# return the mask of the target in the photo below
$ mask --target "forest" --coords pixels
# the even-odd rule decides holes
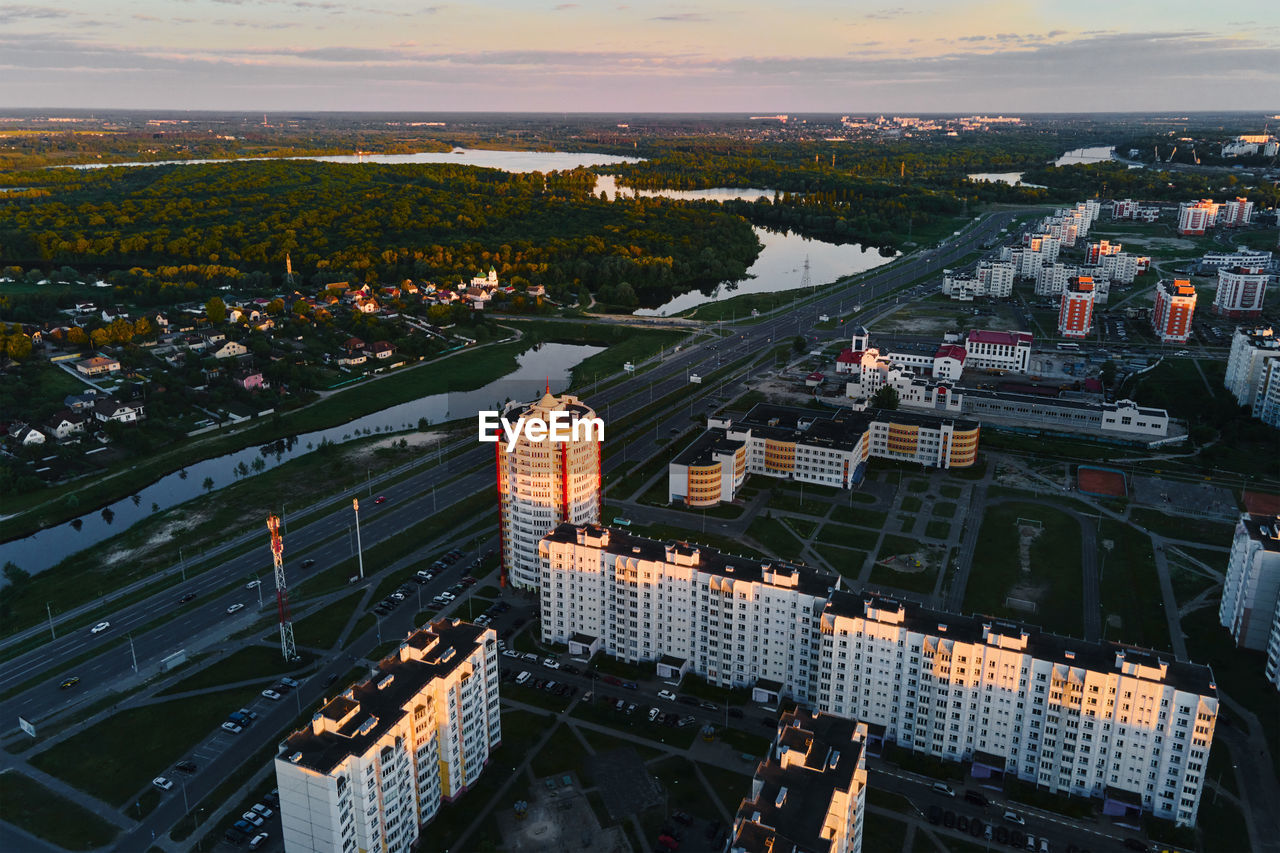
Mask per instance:
[[[288,254],[296,272],[315,281],[382,282],[411,277],[449,286],[494,266],[504,283],[545,285],[552,299],[574,301],[582,287],[640,306],[657,306],[679,293],[741,279],[759,251],[759,243],[746,220],[711,205],[692,205],[665,199],[631,199],[611,203],[593,195],[595,175],[586,170],[520,174],[448,164],[356,165],[295,160],[88,170],[61,169],[7,175],[4,182],[27,189],[0,195],[0,256],[18,266],[70,266],[86,270],[172,269],[174,276],[134,276],[138,304],[165,304],[203,294],[206,286],[251,275],[281,275]]]

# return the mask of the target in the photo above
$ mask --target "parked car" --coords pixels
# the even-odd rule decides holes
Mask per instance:
[[[160,776],[153,779],[152,784],[161,790],[167,791],[172,789],[174,783],[165,777]]]
[[[1006,810],[1003,815],[1003,819],[1011,823],[1021,826],[1025,825],[1024,819],[1016,813],[1010,810]]]
[[[270,700],[277,701],[282,698],[281,694],[271,689],[264,689],[261,694],[264,697]]]
[[[661,690],[658,694],[659,698],[670,701],[676,701],[676,694],[669,690]]]
[[[272,809],[262,803],[257,803],[251,808],[264,818],[271,818],[274,813]]]
[[[257,850],[268,840],[269,834],[265,832],[261,832],[254,836],[250,841],[248,845],[250,850]]]
[[[947,784],[940,782],[935,782],[931,787],[932,791],[947,797],[954,798],[955,796],[955,791]]]
[[[547,668],[552,669],[559,669],[560,665],[559,662],[552,658],[548,657],[542,660],[542,664]]]
[[[225,731],[235,734],[241,733],[244,729],[239,725],[229,721],[221,723],[221,728]]]
[[[256,827],[260,827],[265,821],[263,817],[255,812],[251,811],[247,811],[241,815],[242,819]]]
[[[965,792],[964,799],[968,802],[984,807],[990,804],[986,796],[980,792],[973,790],[966,790]]]

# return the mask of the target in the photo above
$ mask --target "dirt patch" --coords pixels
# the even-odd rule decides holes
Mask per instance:
[[[402,448],[434,448],[439,441],[447,440],[449,434],[444,431],[426,431],[397,435],[389,435],[381,439],[350,450],[346,455],[350,460],[355,461],[371,456],[380,449]]]
[[[1023,524],[1018,527],[1019,535],[1019,558],[1021,570],[1025,573],[1030,573],[1031,569],[1030,553],[1032,544],[1042,534],[1042,527],[1038,525]]]
[[[138,555],[173,540],[181,533],[187,533],[208,519],[211,514],[209,510],[187,512],[166,522],[142,543],[134,547],[126,547],[118,544],[102,556],[102,565],[106,568],[111,568],[122,563],[136,559]]]
[[[903,574],[919,574],[936,570],[942,561],[944,549],[939,546],[922,548],[913,553],[893,555],[877,562],[877,564]]]

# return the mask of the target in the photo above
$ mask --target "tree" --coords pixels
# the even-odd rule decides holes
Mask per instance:
[[[899,395],[896,389],[886,384],[876,391],[871,400],[871,407],[887,410],[896,410],[899,405]]]
[[[84,329],[78,326],[72,326],[67,335],[67,339],[70,344],[77,347],[82,347],[87,346],[90,342],[89,336]]]
[[[93,330],[89,337],[89,339],[95,347],[103,348],[110,340],[110,332],[105,328],[99,328]]]
[[[1108,359],[1101,367],[1100,377],[1102,382],[1105,387],[1110,388],[1114,383],[1117,371],[1117,366],[1113,360]]]
[[[134,331],[136,336],[146,339],[152,339],[155,335],[151,322],[145,317],[141,317],[134,323]]]
[[[293,303],[292,308],[292,313],[300,317],[307,317],[311,315],[312,311],[310,304],[303,299],[300,298]]]
[[[4,340],[5,348],[10,358],[16,361],[20,361],[30,356],[32,349],[32,343],[31,338],[20,332]]]
[[[283,313],[285,306],[283,300],[279,298],[275,298],[268,303],[266,307],[266,311],[269,315],[278,316]]]
[[[206,477],[201,485],[206,492],[211,493],[214,487],[214,482],[212,477]]]
[[[793,341],[793,348],[796,353],[799,353],[803,351],[806,345],[805,338],[798,334]]]
[[[227,314],[226,305],[220,297],[214,296],[206,303],[205,308],[206,316],[212,324],[219,325],[225,322]]]

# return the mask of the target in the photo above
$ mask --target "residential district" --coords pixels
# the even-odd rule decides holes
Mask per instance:
[[[1209,770],[1217,733],[1229,723],[1214,672],[1181,635],[1160,649],[1126,642],[1141,620],[1098,624],[1099,576],[1085,569],[1086,618],[1080,631],[1049,630],[1056,601],[1000,589],[994,615],[969,610],[966,586],[982,586],[982,566],[969,566],[980,516],[940,538],[955,547],[922,585],[868,582],[861,551],[816,565],[794,553],[768,555],[715,532],[747,506],[758,512],[782,487],[795,508],[845,509],[856,532],[861,497],[906,510],[900,487],[912,476],[933,492],[933,477],[976,471],[983,435],[1033,436],[1045,446],[1082,441],[1121,452],[1174,452],[1187,444],[1189,426],[1166,410],[1113,392],[1185,353],[1169,348],[1229,334],[1222,384],[1254,420],[1280,429],[1280,340],[1261,317],[1275,268],[1270,251],[1207,252],[1195,267],[1138,285],[1158,263],[1089,234],[1101,222],[1175,218],[1180,235],[1247,226],[1252,206],[1243,200],[1166,205],[1089,200],[991,238],[989,256],[934,280],[937,304],[1001,305],[1021,285],[1033,298],[1018,305],[1025,328],[952,328],[935,335],[903,333],[890,322],[900,299],[863,313],[815,315],[836,337],[801,347],[745,405],[711,405],[644,473],[660,500],[646,529],[606,505],[604,450],[597,440],[497,442],[469,491],[495,485],[499,532],[493,562],[479,545],[468,573],[422,608],[421,590],[451,569],[465,547],[409,568],[374,609],[380,653],[329,673],[318,709],[270,748],[273,772],[211,842],[317,852],[432,849],[442,823],[461,820],[475,847],[542,850],[860,851],[880,848],[863,836],[870,815],[899,810],[948,843],[1010,844],[1032,850],[1185,848],[1208,800],[1241,795]],[[1221,581],[1216,622],[1280,692],[1280,504],[1262,499],[1237,514],[1228,552],[1187,558]],[[67,345],[95,306],[82,305],[66,325],[22,331],[86,386],[54,414],[7,425],[11,448],[74,440],[112,423],[128,426],[148,416],[137,392],[97,383],[122,371],[122,359],[94,328],[91,350]],[[237,300],[154,317],[153,358],[169,366],[198,355],[205,382],[223,370],[247,393],[268,387],[262,360],[276,358],[233,340],[250,325],[261,332],[282,307]],[[376,315],[407,294],[482,311],[502,288],[492,273],[459,290],[330,286],[319,297],[290,293],[296,315],[338,309]],[[1068,474],[1099,523],[1136,484],[1132,471],[1082,465]],[[583,799],[584,771],[555,766],[527,790],[528,757],[494,766],[505,743],[588,752],[595,788]],[[543,421],[599,417],[588,395],[552,394],[549,382],[538,399],[507,402],[503,415]],[[328,343],[321,361],[344,373],[401,360],[403,345],[352,338]],[[302,683],[282,677],[251,704],[227,715],[215,737],[235,739]],[[297,661],[279,521],[270,521],[283,655]],[[659,784],[641,757],[670,738],[705,757]],[[686,396],[726,381],[693,361],[659,405],[680,416]],[[667,801],[680,786],[728,788],[727,803],[695,818]],[[727,359],[757,354],[785,335],[784,326],[752,340],[738,330],[705,346]],[[1027,573],[1044,508],[1037,497],[1017,520],[1019,560]],[[498,792],[518,778],[521,795],[493,814],[449,809]],[[396,328],[465,347],[457,332],[395,313]],[[413,595],[421,611],[401,636],[383,635],[383,620]],[[1150,306],[1119,321],[1098,306],[1147,292]],[[907,574],[924,570],[920,551],[866,557]],[[1211,329],[1197,313],[1198,281],[1207,269],[1215,280]],[[767,508],[754,518],[813,541],[817,523],[792,516],[781,526]],[[768,729],[765,742],[737,731],[746,710]],[[471,585],[492,565],[500,585],[478,600]],[[1152,347],[1133,353],[1125,339],[1136,318]],[[706,774],[740,755],[749,765],[710,782]],[[1030,466],[1021,475],[1054,491],[1067,489]],[[353,549],[365,584],[357,500]],[[152,781],[166,797],[178,780],[170,773]],[[584,726],[568,734],[566,701]],[[501,629],[511,607],[529,616]],[[460,603],[487,605],[461,619]],[[1052,334],[1030,328],[1052,315]]]

